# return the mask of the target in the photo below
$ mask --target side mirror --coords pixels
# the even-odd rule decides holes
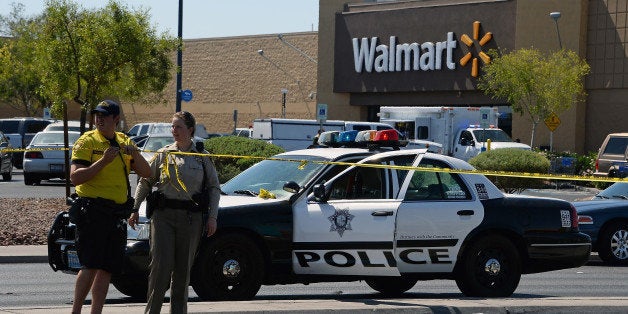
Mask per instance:
[[[8,142],[4,142],[0,143],[0,148],[7,148],[9,144]]]
[[[325,200],[326,192],[324,184],[320,183],[318,184],[316,184],[313,188],[313,192],[315,200],[319,202],[324,202]]]
[[[290,182],[286,182],[283,187],[283,190],[294,194],[300,191],[300,187],[297,183],[293,181],[288,181]]]

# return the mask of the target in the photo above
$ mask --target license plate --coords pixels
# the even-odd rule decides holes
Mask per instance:
[[[50,167],[50,172],[64,172],[64,165],[60,164],[51,164]]]
[[[76,269],[80,269],[81,267],[77,253],[75,250],[68,250],[67,253],[68,264],[69,268]]]

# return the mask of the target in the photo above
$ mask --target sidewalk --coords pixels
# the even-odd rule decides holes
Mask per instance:
[[[576,313],[626,313],[628,309],[628,299],[620,297],[588,297],[582,298],[550,297],[548,298],[510,298],[492,299],[472,298],[450,299],[428,299],[424,298],[416,299],[407,298],[389,299],[350,299],[334,300],[326,299],[304,300],[270,300],[248,301],[205,302],[188,302],[188,313],[333,313],[454,313],[542,313],[546,312],[571,314]],[[58,313],[71,313],[71,306],[5,308],[0,308],[0,313],[25,314]],[[130,304],[105,304],[104,313],[120,314],[143,313],[145,303],[132,303]],[[165,303],[162,309],[163,313],[169,313],[169,305]],[[87,304],[83,309],[85,313],[89,312],[90,308]]]
[[[48,259],[47,257],[48,253],[46,245],[13,245],[9,246],[0,246],[0,264],[13,263],[48,263]]]

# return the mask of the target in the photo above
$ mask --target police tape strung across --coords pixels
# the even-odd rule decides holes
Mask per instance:
[[[379,168],[403,170],[415,171],[436,172],[458,173],[465,174],[475,174],[489,176],[514,177],[554,180],[576,181],[595,182],[628,182],[628,178],[602,177],[571,175],[558,175],[543,173],[530,173],[499,171],[475,170],[469,170],[449,169],[432,167],[428,168],[424,167],[402,166],[374,164],[364,164],[345,162],[321,161],[314,161],[294,159],[267,157],[244,155],[210,154],[181,152],[161,152],[168,154],[194,155],[221,158],[239,158],[263,160],[273,160],[298,163],[300,168],[308,163],[341,165],[374,168]],[[55,150],[68,150],[68,148],[48,148],[46,149],[2,149],[0,152],[6,152],[10,153],[30,151]],[[147,153],[152,151],[144,150]]]

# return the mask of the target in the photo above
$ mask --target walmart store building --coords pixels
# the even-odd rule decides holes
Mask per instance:
[[[570,110],[559,114],[560,124],[553,133],[553,149],[557,151],[574,151],[580,153],[597,150],[606,134],[612,132],[627,131],[628,93],[627,0],[434,0],[412,1],[366,1],[351,3],[341,0],[321,0],[318,39],[317,102],[328,104],[330,119],[375,120],[380,106],[500,106],[500,111],[509,112],[508,104],[491,98],[476,90],[477,74],[482,74],[482,54],[490,49],[498,48],[504,51],[533,47],[545,52],[558,50],[560,46],[577,52],[591,67],[591,73],[585,78],[586,101],[573,104]],[[532,123],[525,117],[512,113],[512,136],[530,144]],[[535,146],[550,146],[550,131],[541,121],[535,136]],[[550,17],[550,12],[561,12],[560,18],[556,21]],[[413,61],[407,62],[404,56],[409,51]]]

